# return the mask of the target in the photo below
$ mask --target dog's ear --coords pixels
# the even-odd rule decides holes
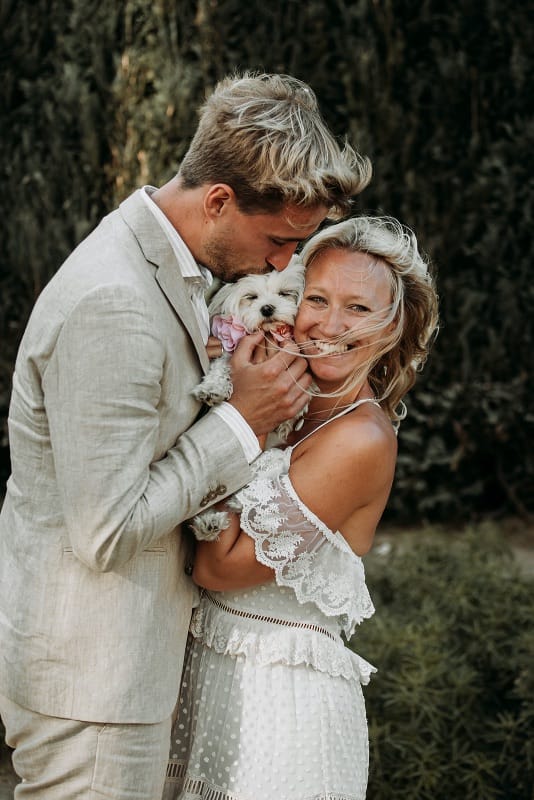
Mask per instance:
[[[235,284],[231,283],[227,283],[220,288],[212,298],[208,306],[208,310],[210,317],[220,313],[223,309],[225,301],[235,288]]]

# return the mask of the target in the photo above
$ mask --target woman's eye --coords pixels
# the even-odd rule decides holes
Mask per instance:
[[[326,301],[323,297],[319,296],[314,296],[312,295],[305,298],[311,303],[321,305],[326,303]]]
[[[349,307],[351,311],[355,311],[357,313],[366,313],[370,311],[370,309],[369,308],[362,305],[356,304],[354,304]]]

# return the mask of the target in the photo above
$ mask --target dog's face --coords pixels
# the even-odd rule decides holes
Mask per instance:
[[[250,333],[261,328],[266,331],[274,330],[281,323],[293,325],[304,288],[304,267],[294,260],[281,272],[274,271],[260,275],[247,275],[232,284],[225,285],[213,298],[209,307],[210,316],[218,314],[223,316],[232,315],[240,320]]]

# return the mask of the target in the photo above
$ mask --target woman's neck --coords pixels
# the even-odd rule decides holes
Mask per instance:
[[[297,443],[302,438],[312,432],[323,423],[328,421],[355,403],[356,401],[366,399],[372,399],[374,396],[368,383],[366,382],[343,397],[332,397],[317,395],[313,396],[298,428],[294,430],[288,439],[288,444],[293,445]]]
[[[330,418],[337,413],[351,405],[358,400],[365,399],[372,399],[374,395],[367,381],[345,395],[337,397],[328,396],[327,393],[313,396],[304,415],[305,419],[307,418],[316,419],[322,417],[325,419]]]

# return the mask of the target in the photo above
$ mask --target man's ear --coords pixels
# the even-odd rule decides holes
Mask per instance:
[[[213,219],[219,217],[231,208],[236,206],[236,198],[234,190],[228,185],[223,183],[210,185],[204,196],[204,210],[206,215],[209,219]]]

